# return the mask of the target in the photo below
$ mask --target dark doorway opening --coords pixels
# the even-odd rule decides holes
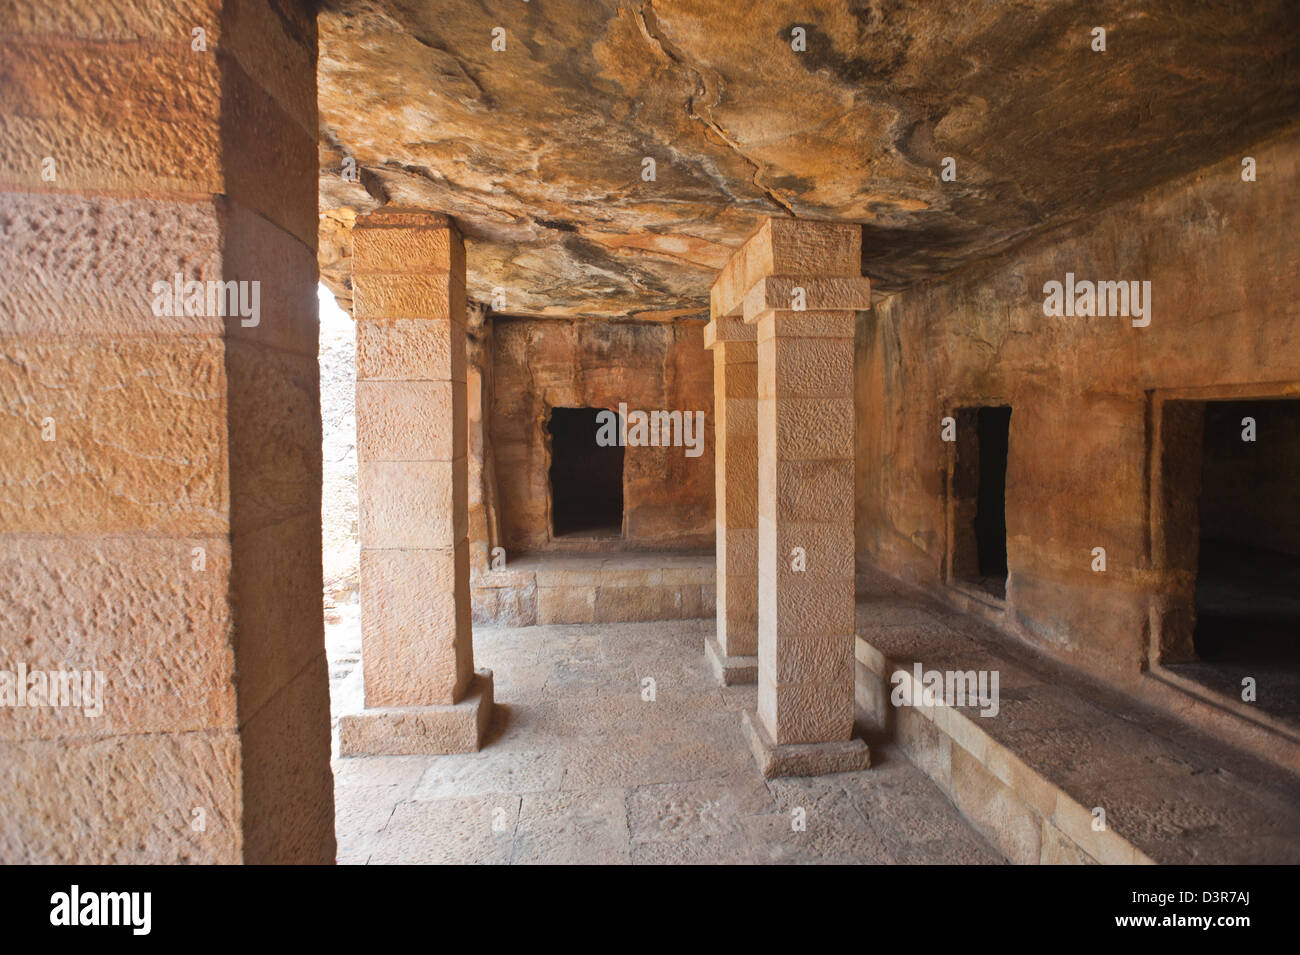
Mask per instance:
[[[623,518],[623,480],[624,448],[620,446],[602,446],[597,443],[599,408],[552,408],[548,426],[551,448],[550,482],[551,494],[552,536],[621,537]]]
[[[1006,523],[1006,475],[1009,447],[1009,424],[1012,408],[1003,406],[958,409],[956,414],[957,436],[953,475],[953,531],[952,576],[1000,599],[1005,599],[1007,574]]]
[[[1300,719],[1300,400],[1263,400],[1209,401],[1205,404],[1198,511],[1199,539],[1195,596],[1196,622],[1193,638],[1196,655],[1203,665],[1192,665],[1209,677],[1211,665],[1225,692],[1241,695],[1241,679],[1255,678],[1260,708],[1293,719]]]

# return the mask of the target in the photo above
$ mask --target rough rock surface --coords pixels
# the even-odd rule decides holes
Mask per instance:
[[[1227,155],[1280,127],[1300,106],[1300,74],[1292,54],[1300,40],[1300,18],[1290,0],[1169,6],[1076,0],[925,2],[914,0],[531,0],[326,0],[320,13],[321,263],[326,283],[348,304],[348,229],[354,216],[389,200],[452,214],[468,238],[470,298],[485,302],[501,287],[509,313],[673,318],[704,313],[710,278],[764,215],[788,215],[862,222],[864,267],[882,293],[906,286]],[[956,159],[955,181],[940,178],[943,157]],[[1107,30],[1105,52],[1092,50],[1095,27]],[[356,182],[339,176],[345,158],[358,167]],[[794,28],[803,28],[807,50],[791,49]],[[656,181],[642,179],[645,158],[656,160]],[[504,29],[505,50],[493,51],[493,29]]]

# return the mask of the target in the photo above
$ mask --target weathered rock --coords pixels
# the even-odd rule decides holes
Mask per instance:
[[[1148,13],[1116,0],[1019,5],[977,0],[953,10],[917,2],[706,0],[496,0],[484,3],[327,0],[320,15],[321,263],[325,282],[347,299],[347,226],[352,216],[387,200],[452,214],[469,241],[469,297],[485,302],[501,287],[508,313],[673,318],[704,313],[710,279],[764,215],[790,215],[864,223],[863,270],[884,293],[926,278],[1226,155],[1283,125],[1300,104],[1300,71],[1266,68],[1299,45],[1300,20],[1285,0],[1265,0],[1243,7],[1223,1]],[[1093,51],[1092,29],[1106,28],[1106,51]],[[345,156],[357,164],[356,182],[339,176]],[[956,160],[954,182],[940,178],[945,156]],[[792,50],[793,29],[804,29],[806,51]],[[493,29],[504,29],[505,50],[493,51]],[[655,181],[642,179],[645,158],[655,160]]]

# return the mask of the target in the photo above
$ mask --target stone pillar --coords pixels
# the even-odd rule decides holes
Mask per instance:
[[[328,679],[323,640],[320,501],[321,453],[316,285],[317,197],[316,33],[314,5],[293,0],[272,5],[234,0],[136,6],[131,15],[109,15],[98,0],[20,4],[0,25],[0,287],[0,668],[11,681],[16,670],[103,676],[102,690],[80,706],[30,705],[0,710],[0,859],[12,863],[330,863],[335,855]]]
[[[366,709],[339,721],[342,755],[470,752],[479,749],[492,709],[492,675],[473,668],[471,610],[469,585],[465,259],[462,238],[448,216],[387,207],[359,220],[353,231],[353,290],[358,339],[356,407],[360,510],[362,655]]]
[[[756,328],[737,317],[714,316],[705,329],[705,344],[714,354],[715,474],[717,636],[705,638],[705,651],[716,676],[725,685],[757,683],[758,663],[758,534],[757,355]]]
[[[804,775],[864,768],[870,763],[866,745],[852,736],[854,696],[854,331],[856,312],[870,307],[869,282],[860,275],[861,231],[859,225],[769,219],[733,258],[714,285],[714,314],[742,315],[746,324],[757,329],[758,573],[758,708],[744,717],[756,757],[765,775]]]

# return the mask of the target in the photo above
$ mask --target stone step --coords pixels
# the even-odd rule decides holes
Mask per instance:
[[[561,553],[521,556],[499,570],[478,572],[471,580],[474,623],[501,626],[524,626],[562,624],[640,622],[714,617],[715,611],[715,559],[713,554],[642,552],[611,554],[583,554]]]
[[[857,703],[949,797],[976,827],[1014,863],[1300,863],[1300,799],[1293,774],[1221,745],[1180,722],[1097,687],[1079,675],[1035,657],[987,625],[901,585],[873,577],[857,607]],[[923,677],[927,671],[998,673],[998,706],[954,705],[908,695],[915,686],[918,663]]]

